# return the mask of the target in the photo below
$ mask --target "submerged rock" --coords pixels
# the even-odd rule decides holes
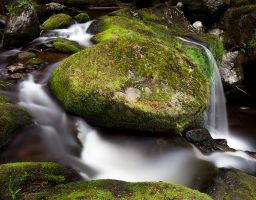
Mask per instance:
[[[256,186],[256,177],[244,173],[244,172],[237,170],[224,169],[220,169],[217,177],[215,177],[215,180],[213,184],[210,188],[208,192],[211,197],[216,200],[222,199],[229,200],[233,200],[237,199],[248,200],[256,199],[256,192],[255,194]]]
[[[55,29],[65,28],[72,24],[73,20],[70,16],[66,14],[60,13],[61,14],[57,14],[53,15],[49,18],[42,24],[42,28],[46,30]]]
[[[77,181],[79,178],[76,172],[65,167],[52,163],[28,162],[26,163],[16,163],[0,165],[0,182],[1,186],[0,191],[1,198],[6,199],[28,199],[32,200],[41,199],[57,199],[61,200],[66,199],[85,199],[96,200],[107,199],[112,200],[125,199],[129,200],[140,199],[146,199],[150,200],[159,199],[170,199],[185,200],[183,199],[191,200],[195,199],[200,200],[210,200],[211,198],[207,195],[183,186],[169,184],[162,182],[154,182],[130,183],[121,181],[111,180]]]
[[[17,105],[7,102],[1,95],[0,98],[0,147],[1,147],[7,143],[10,139],[12,136],[14,131],[19,128],[30,123],[30,118],[27,112],[23,109]]]
[[[16,12],[15,13],[11,13],[7,21],[6,27],[5,28],[3,42],[3,46],[6,48],[15,47],[19,47],[26,44],[30,42],[34,39],[40,36],[40,26],[35,9],[32,5],[25,5],[21,7],[16,6],[18,7]]]
[[[135,13],[123,10],[102,18],[103,31],[95,36],[93,40],[99,44],[75,54],[63,61],[55,71],[50,81],[51,88],[57,97],[67,110],[83,117],[95,124],[106,127],[133,129],[146,131],[163,132],[167,132],[179,134],[191,123],[202,114],[206,107],[208,102],[208,98],[209,86],[207,78],[201,65],[191,57],[187,56],[185,50],[179,42],[169,36],[172,32],[171,29],[156,23],[157,16],[150,12],[141,20],[140,15],[133,15]],[[190,51],[195,55],[204,59],[200,50],[196,49]],[[152,20],[156,24],[150,25],[142,20]],[[172,21],[172,26],[176,27],[179,26]]]

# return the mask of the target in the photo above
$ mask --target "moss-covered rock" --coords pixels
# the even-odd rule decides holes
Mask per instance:
[[[24,197],[28,197],[30,193],[38,193],[44,191],[53,187],[60,184],[64,184],[68,182],[73,181],[78,179],[78,175],[74,171],[56,164],[52,163],[28,162],[23,163],[16,163],[6,164],[0,165],[0,182],[1,186],[0,189],[0,193],[1,199],[18,199]]]
[[[69,199],[83,199],[98,200],[107,199],[111,200],[124,199],[128,199],[133,200],[138,199],[149,199],[147,200],[162,199],[193,200],[193,199],[202,200],[210,200],[210,197],[197,191],[181,186],[160,182],[134,183],[112,180],[104,180],[86,181],[78,180],[79,176],[72,170],[54,163],[28,162],[24,163],[13,163],[0,165],[0,194],[2,199],[28,199],[32,200],[37,199],[55,199],[53,200],[62,199],[60,200]]]
[[[112,16],[102,17],[103,31],[93,38],[97,45],[82,51],[64,60],[61,64],[55,71],[50,81],[51,88],[57,97],[63,104],[68,111],[82,116],[88,120],[96,124],[107,127],[124,128],[160,132],[170,132],[179,134],[192,122],[203,113],[207,105],[209,84],[206,75],[193,57],[189,57],[184,50],[180,42],[176,39],[171,37],[172,30],[167,28],[160,23],[145,22],[138,16],[133,16],[134,12],[123,11],[112,14]],[[195,49],[198,55],[203,55],[200,50]]]
[[[219,174],[215,179],[215,181],[212,187],[210,188],[209,193],[213,198],[217,200],[221,199],[230,200],[240,199],[247,200],[252,200],[256,199],[256,177],[246,174],[244,172],[237,170],[235,170],[221,169]]]
[[[81,13],[79,14],[74,17],[76,21],[80,23],[84,23],[90,20],[90,18],[88,14],[86,13]]]
[[[25,51],[23,52],[18,53],[17,58],[18,59],[24,61],[28,60],[37,56],[34,54],[36,53]]]
[[[1,96],[0,97],[0,147],[4,145],[9,141],[12,136],[12,134],[16,129],[28,124],[30,122],[30,118],[28,114],[25,110],[18,106],[8,102]]]
[[[210,200],[211,198],[205,194],[199,192],[182,186],[174,185],[161,182],[133,183],[129,183],[120,181],[110,180],[98,180],[94,181],[82,181],[70,183],[65,185],[61,185],[55,188],[52,194],[41,195],[41,197],[47,197],[50,199],[62,200],[67,199],[80,199],[103,200],[101,199],[118,200],[124,199],[131,200],[139,200],[143,199],[152,200],[158,199],[159,200],[167,199],[186,200],[191,200],[195,199],[200,200]]]
[[[250,46],[252,46],[256,47],[256,37],[255,33],[256,15],[255,17],[256,10],[256,6],[255,4],[253,5],[249,5],[237,8],[231,8],[227,10],[221,22],[222,25],[224,30],[226,30],[224,36],[225,42],[227,47],[231,49],[238,48],[240,49],[247,48]]]
[[[76,42],[65,39],[59,38],[52,40],[52,48],[57,51],[59,52],[66,53],[75,53],[81,50],[82,49]]]
[[[54,29],[66,28],[67,27],[70,25],[71,25],[72,21],[72,17],[70,17],[70,16],[66,14],[60,13],[61,14],[57,14],[53,15],[49,18],[42,24],[42,28],[47,30]]]

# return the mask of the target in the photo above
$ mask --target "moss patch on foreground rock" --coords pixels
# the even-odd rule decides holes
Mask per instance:
[[[193,59],[187,56],[175,38],[170,37],[171,30],[162,25],[157,23],[145,23],[140,19],[132,16],[130,12],[124,13],[120,12],[121,14],[102,18],[103,31],[93,38],[98,44],[82,51],[64,60],[55,71],[50,81],[51,88],[57,97],[63,104],[68,111],[82,116],[88,120],[96,124],[107,127],[134,129],[147,131],[180,133],[192,122],[204,112],[208,102],[209,85],[206,75]]]
[[[0,165],[0,195],[1,199],[18,199],[23,196],[24,197],[28,197],[32,193],[38,193],[44,191],[53,187],[57,185],[67,183],[67,182],[77,180],[78,178],[77,174],[72,170],[68,169],[57,164],[52,163],[28,162],[23,163],[13,163]]]
[[[0,165],[0,194],[2,199],[28,199],[32,200],[39,199],[52,199],[56,200],[58,199],[62,200],[67,199],[81,199],[100,200],[104,199],[113,200],[119,200],[123,199],[132,200],[139,200],[143,199],[152,200],[158,199],[159,200],[169,199],[184,200],[210,200],[210,197],[197,191],[185,187],[161,182],[131,183],[121,181],[111,180],[79,181],[76,172],[60,165],[52,163],[42,163],[29,162],[25,163],[16,163]]]
[[[18,106],[14,104],[8,102],[3,98],[5,97],[0,96],[0,147],[4,145],[9,141],[12,136],[12,134],[16,129],[28,124],[29,122],[30,124],[30,118],[28,114],[25,110]]]
[[[54,29],[66,28],[67,27],[70,25],[71,25],[72,21],[72,17],[70,17],[70,16],[66,14],[60,13],[61,14],[57,14],[53,15],[42,24],[42,28],[47,30]]]
[[[246,174],[244,172],[237,170],[235,170],[221,169],[219,174],[215,179],[213,186],[211,186],[209,193],[213,198],[217,200],[221,199],[228,200],[240,199],[247,200],[255,200],[256,198],[256,177]]]

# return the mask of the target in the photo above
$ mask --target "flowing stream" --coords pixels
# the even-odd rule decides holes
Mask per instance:
[[[222,153],[223,152],[217,152],[210,155],[204,155],[192,145],[188,143],[182,138],[158,138],[147,136],[133,136],[123,133],[111,135],[90,126],[83,120],[65,113],[61,107],[57,104],[48,92],[47,83],[50,76],[54,69],[58,66],[59,62],[48,66],[46,71],[43,76],[37,71],[27,77],[27,79],[20,82],[18,86],[18,94],[19,104],[26,108],[33,118],[34,125],[25,129],[26,135],[22,134],[22,139],[18,137],[14,141],[12,145],[14,146],[26,137],[32,137],[28,134],[36,133],[39,134],[42,141],[44,150],[58,158],[57,160],[73,167],[81,173],[86,179],[115,179],[129,181],[163,181],[181,184],[193,187],[197,187],[197,182],[203,180],[197,177],[204,176],[209,179],[216,168],[237,168],[252,173],[256,172],[254,159],[242,151]],[[211,53],[207,48],[200,44],[180,37],[181,40],[204,48],[215,72],[215,76],[217,80],[212,88],[211,105],[208,111],[208,118],[206,124],[215,138],[228,138],[228,127],[225,100],[222,86],[216,63]],[[75,40],[85,47],[89,47],[91,44],[90,40],[92,35],[87,32],[91,22],[84,24],[76,24],[67,29],[52,31],[58,33],[56,37],[64,37]],[[38,38],[36,42],[48,40],[53,36]],[[78,139],[82,146],[79,154],[75,153],[79,148]]]
[[[228,119],[227,114],[226,101],[224,91],[220,74],[216,61],[213,55],[209,49],[203,45],[197,42],[187,39],[179,37],[179,39],[187,43],[198,46],[204,49],[205,52],[209,61],[209,64],[212,70],[211,90],[210,91],[209,105],[205,117],[205,126],[209,131],[214,139],[226,139],[229,146],[237,150],[251,151],[255,151],[255,148],[250,146],[243,138],[239,138],[232,135],[229,130]]]

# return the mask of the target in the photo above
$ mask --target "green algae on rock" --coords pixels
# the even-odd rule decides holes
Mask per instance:
[[[47,189],[49,189],[56,185],[64,184],[70,181],[78,180],[79,176],[72,170],[54,163],[40,162],[22,162],[20,163],[13,163],[0,165],[0,183],[1,185],[0,190],[0,194],[1,198],[6,199],[18,199],[22,197],[26,199],[29,197],[30,193],[38,193]]]
[[[220,173],[219,174],[215,179],[214,183],[210,188],[208,192],[212,198],[217,200],[220,199],[231,200],[235,199],[252,200],[256,199],[256,177],[247,174],[241,171],[237,170],[224,169],[220,169]]]
[[[63,53],[75,53],[81,50],[82,49],[76,42],[72,41],[62,38],[57,38],[52,41],[52,48],[57,51]]]
[[[61,14],[57,14],[53,15],[46,20],[42,25],[42,28],[47,30],[54,29],[66,28],[67,27],[70,25],[71,25],[72,21],[72,17],[70,17],[70,16],[66,14],[60,13]]]
[[[30,118],[27,112],[23,109],[17,105],[7,102],[1,95],[0,98],[0,147],[4,145],[9,141],[12,136],[13,133],[16,129],[21,127],[30,123]]]
[[[204,112],[208,102],[209,85],[206,75],[194,61],[184,53],[177,44],[177,40],[170,36],[170,30],[161,24],[143,22],[139,17],[133,17],[131,13],[124,11],[112,16],[102,17],[103,31],[96,35],[93,39],[97,44],[92,47],[75,54],[63,61],[53,74],[50,81],[51,88],[57,97],[63,104],[68,111],[77,114],[98,125],[106,127],[123,128],[159,132],[169,132],[179,134],[190,124]]]
[[[88,14],[86,13],[81,13],[77,15],[74,17],[75,20],[80,23],[84,23],[90,20],[90,18]]]

